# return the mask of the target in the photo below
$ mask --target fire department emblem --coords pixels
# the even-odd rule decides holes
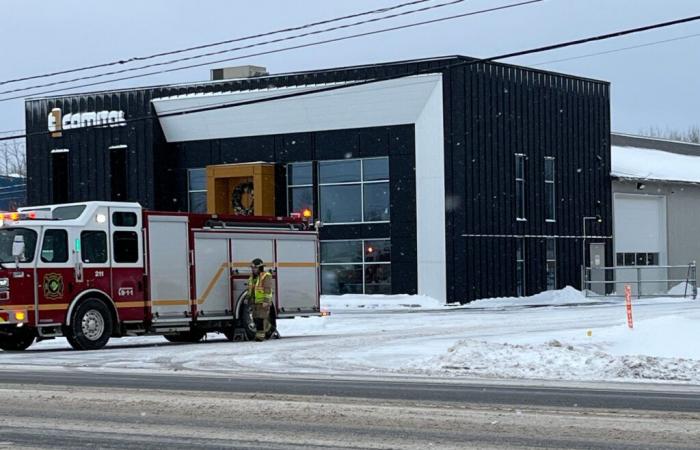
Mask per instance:
[[[63,298],[63,293],[64,287],[63,278],[61,274],[55,273],[49,273],[44,276],[43,285],[44,294],[45,298],[50,299],[59,299]]]

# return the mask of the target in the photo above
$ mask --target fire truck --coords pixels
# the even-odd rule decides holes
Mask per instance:
[[[253,338],[255,331],[247,290],[251,259],[261,258],[273,278],[275,288],[269,336],[276,332],[277,319],[299,316],[319,315],[318,233],[305,217],[266,217],[145,211],[138,203],[96,201],[21,208],[18,212],[0,215],[0,347],[4,350],[25,350],[35,341],[64,336],[73,348],[83,350],[100,349],[113,337],[158,334],[173,342],[198,342],[209,332],[221,332],[230,340]]]

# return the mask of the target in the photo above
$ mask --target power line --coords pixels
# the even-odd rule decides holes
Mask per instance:
[[[51,77],[65,74],[94,69],[126,64],[137,61],[142,61],[150,59],[203,49],[226,44],[248,40],[315,27],[321,25],[359,17],[374,14],[382,13],[421,3],[424,3],[433,0],[414,0],[411,1],[387,7],[362,12],[311,23],[299,26],[276,30],[268,32],[236,38],[175,50],[157,53],[151,55],[132,57],[124,60],[120,60],[77,68],[8,80],[0,81],[0,85],[41,78]]]
[[[99,78],[156,67],[171,65],[180,62],[188,61],[267,45],[299,39],[305,37],[327,33],[343,29],[352,28],[366,24],[388,20],[453,5],[463,2],[467,0],[452,0],[448,2],[370,19],[312,31],[303,33],[237,47],[200,54],[154,63],[107,72],[84,76],[71,79],[54,81],[49,83],[41,84],[2,91],[0,91],[0,95],[21,92],[25,92],[30,90]],[[67,89],[74,89],[82,86],[75,86]]]
[[[656,41],[625,47],[587,54],[542,62],[534,64],[528,64],[532,66],[539,66],[562,62],[609,54],[616,53],[628,50],[658,45],[692,38],[696,37],[700,37],[700,33],[687,35],[674,38]]]
[[[145,116],[127,119],[123,122],[128,123],[147,120],[157,119],[242,106],[326,92],[401,78],[451,69],[457,67],[492,62],[498,60],[559,49],[592,42],[605,40],[623,36],[700,20],[700,16],[692,16],[684,18],[635,28],[622,30],[600,35],[533,48],[499,55],[487,58],[469,60],[438,67],[428,68],[398,75],[377,78],[340,85],[325,87],[308,91],[292,93],[258,99],[223,104],[166,113],[158,116]],[[0,137],[0,141],[38,135],[45,135],[51,132],[37,132],[7,137]],[[94,125],[81,128],[85,129],[103,127],[105,125]]]
[[[528,0],[517,3],[454,15],[377,30],[349,35],[325,40],[291,46],[228,58],[183,66],[169,69],[122,77],[63,88],[31,93],[31,96],[43,95],[81,88],[89,87],[127,80],[194,68],[253,57],[277,53],[320,45],[395,31],[476,15],[486,13],[542,2],[543,0]],[[24,95],[10,97],[0,98],[0,102],[26,98]]]

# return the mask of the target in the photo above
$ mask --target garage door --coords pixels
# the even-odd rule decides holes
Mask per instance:
[[[666,265],[666,212],[665,197],[661,196],[626,194],[614,194],[614,244],[616,256],[616,266],[624,266],[625,269],[616,271],[616,280],[622,282],[633,282],[640,279],[649,281],[641,283],[643,294],[664,293],[669,288],[663,283],[652,283],[651,280],[663,280],[666,275],[664,269],[649,269],[648,266]],[[637,284],[632,284],[633,294],[637,295]],[[617,286],[618,292],[623,286]],[[641,270],[637,270],[640,266],[645,268]]]

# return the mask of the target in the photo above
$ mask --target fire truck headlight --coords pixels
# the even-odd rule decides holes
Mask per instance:
[[[26,319],[26,315],[24,311],[18,311],[16,312],[15,313],[15,317],[16,321],[21,322],[22,322]]]
[[[0,288],[5,288],[9,287],[9,279],[7,278],[0,278]]]

